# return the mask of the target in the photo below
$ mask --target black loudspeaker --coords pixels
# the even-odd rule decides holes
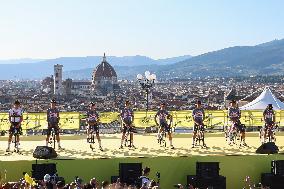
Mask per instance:
[[[48,175],[53,176],[56,172],[57,174],[56,165],[55,163],[47,163],[45,164],[32,164],[32,178],[35,178],[37,180],[43,180],[43,179],[45,175],[46,174],[50,174]]]
[[[50,159],[55,158],[57,157],[57,153],[55,151],[52,147],[42,146],[37,146],[33,153],[33,157],[39,159]]]
[[[272,174],[277,175],[283,176],[284,174],[284,160],[275,160],[271,162],[271,172]]]
[[[284,176],[275,175],[271,173],[262,173],[261,176],[261,182],[263,186],[270,187],[270,189],[283,189],[284,187]]]
[[[205,189],[212,187],[212,188],[217,189],[226,189],[226,177],[221,176],[209,178],[204,178],[191,175],[188,175],[187,178],[187,182],[188,186],[189,184],[193,186],[194,188]]]
[[[120,163],[119,166],[119,174],[120,182],[122,183],[126,183],[128,185],[134,185],[138,186],[139,184],[139,178],[142,174],[142,163]]]
[[[197,162],[196,165],[196,173],[197,177],[207,178],[218,177],[219,175],[219,170],[220,170],[219,166],[219,162]]]
[[[279,148],[276,146],[274,142],[267,142],[269,143],[265,143],[260,146],[256,151],[256,153],[261,154],[275,154],[279,152]]]

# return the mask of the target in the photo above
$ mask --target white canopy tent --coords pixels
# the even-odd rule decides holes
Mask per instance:
[[[269,87],[265,87],[265,88],[261,94],[256,99],[249,103],[241,107],[240,106],[240,110],[264,110],[267,106],[268,104],[272,104],[274,109],[277,110],[284,110],[284,103],[282,102],[274,96]]]

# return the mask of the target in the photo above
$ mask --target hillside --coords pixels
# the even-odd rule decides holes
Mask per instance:
[[[203,54],[177,63],[172,65],[169,65],[159,69],[159,74],[164,76],[169,74],[173,77],[184,77],[215,76],[219,76],[223,77],[228,76],[236,76],[241,75],[245,76],[252,75],[272,75],[283,74],[284,66],[284,39],[280,40],[276,40],[266,43],[254,46],[239,46],[227,48],[220,50]]]

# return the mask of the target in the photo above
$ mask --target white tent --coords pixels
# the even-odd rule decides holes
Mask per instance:
[[[239,108],[242,110],[264,110],[267,106],[268,104],[272,104],[274,109],[277,110],[284,110],[284,103],[282,102],[274,96],[269,87],[265,87],[265,88],[261,94],[256,99],[249,103]]]

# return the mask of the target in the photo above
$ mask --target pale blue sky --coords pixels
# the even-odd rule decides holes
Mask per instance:
[[[284,38],[284,1],[280,0],[174,0],[103,0],[99,1],[93,0],[12,0],[7,1],[1,0],[0,5],[0,59],[21,58],[50,58],[66,56],[81,56],[102,55],[104,51],[109,55],[123,56],[128,55],[144,55],[156,58],[163,58],[188,54],[195,55],[235,45],[253,45],[271,40]]]

